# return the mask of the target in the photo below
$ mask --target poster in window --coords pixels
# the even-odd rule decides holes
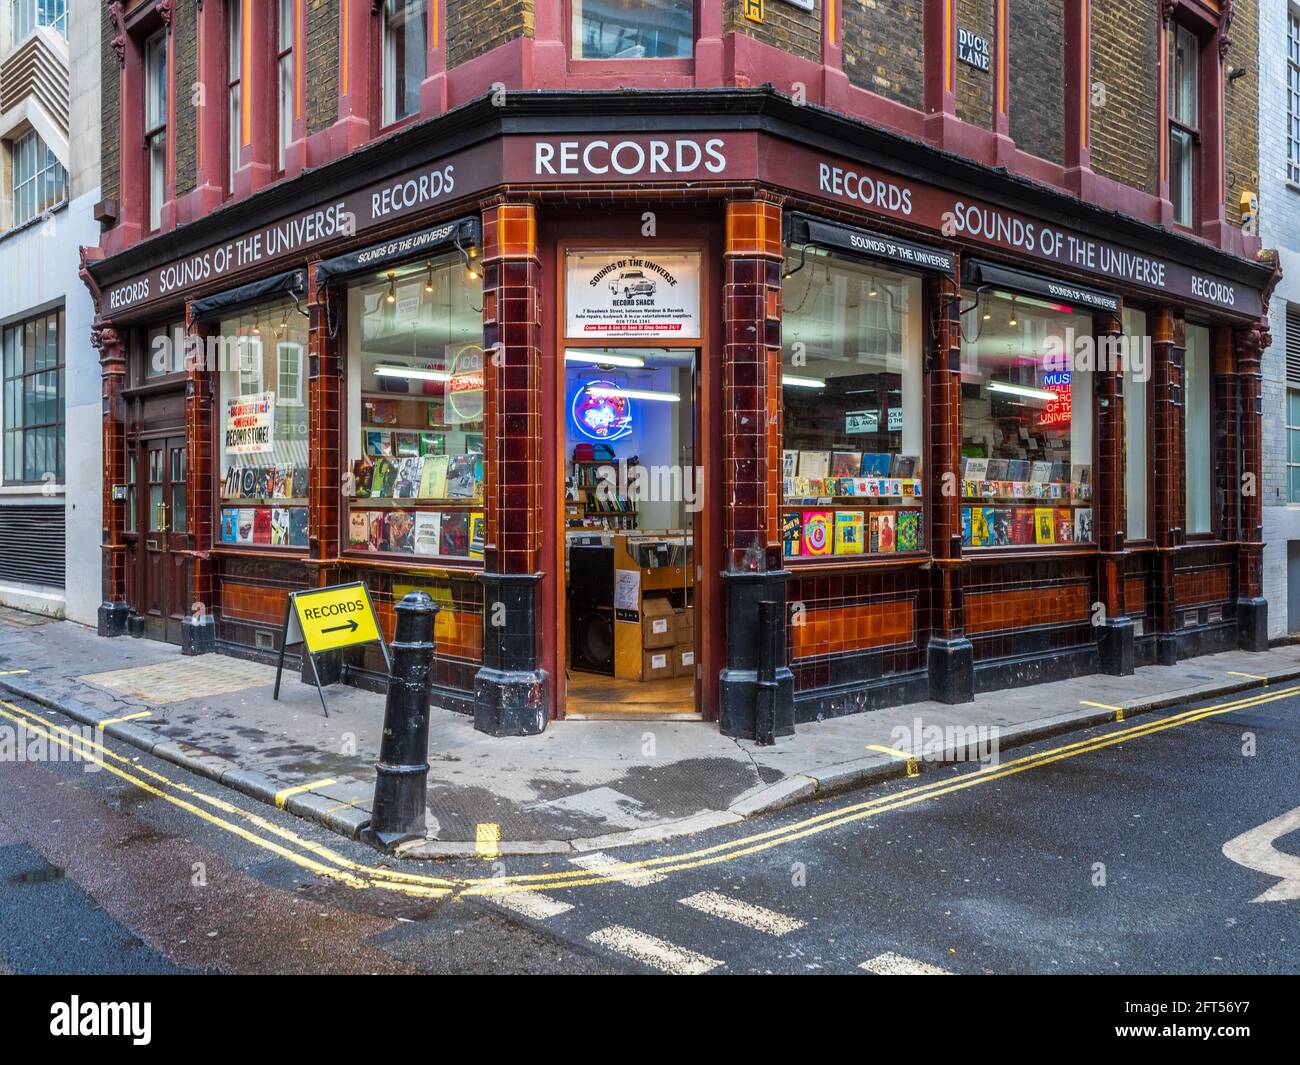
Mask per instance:
[[[225,450],[227,454],[248,454],[269,453],[273,450],[274,438],[274,418],[276,394],[271,391],[228,399],[225,434]]]
[[[696,252],[645,252],[639,253],[613,252],[571,252],[567,258],[566,285],[566,334],[571,337],[697,339],[700,335],[700,254]]]

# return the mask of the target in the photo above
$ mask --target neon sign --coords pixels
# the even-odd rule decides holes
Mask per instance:
[[[1071,371],[1045,372],[1042,387],[1046,390],[1054,393],[1054,398],[1049,400],[1043,412],[1036,421],[1039,426],[1053,426],[1071,423],[1072,413]]]
[[[571,417],[578,431],[590,439],[602,442],[612,442],[626,436],[631,432],[633,416],[631,400],[620,394],[608,394],[594,395],[588,390],[593,387],[618,390],[619,386],[608,380],[589,381],[579,386],[574,395],[571,406]]]

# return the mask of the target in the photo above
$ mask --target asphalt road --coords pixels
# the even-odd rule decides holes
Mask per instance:
[[[451,864],[398,863],[110,740],[97,753],[98,764],[0,763],[0,967],[16,972],[463,972],[898,973],[1300,973],[1300,823],[1300,792],[1300,694],[1257,691],[1181,707],[1006,752],[995,765],[935,767],[914,779],[834,798],[691,838],[597,855],[512,858]],[[18,703],[39,733],[72,724],[50,711]]]

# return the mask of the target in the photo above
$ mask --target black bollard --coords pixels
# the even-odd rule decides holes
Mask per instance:
[[[778,686],[776,676],[779,636],[780,608],[778,602],[766,600],[759,603],[759,645],[758,652],[755,718],[755,740],[758,745],[774,745],[776,740],[776,710],[778,694]]]
[[[403,841],[425,838],[426,785],[428,769],[428,703],[437,607],[427,593],[413,591],[396,604],[396,622],[382,736],[368,839],[389,851]]]

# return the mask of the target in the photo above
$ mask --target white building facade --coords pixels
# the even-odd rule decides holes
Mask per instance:
[[[101,411],[98,357],[89,340],[94,311],[88,292],[79,277],[79,247],[98,244],[99,226],[93,217],[100,184],[99,64],[100,5],[90,0],[3,0],[0,4],[0,604],[93,624],[101,597],[98,543],[101,535]]]

